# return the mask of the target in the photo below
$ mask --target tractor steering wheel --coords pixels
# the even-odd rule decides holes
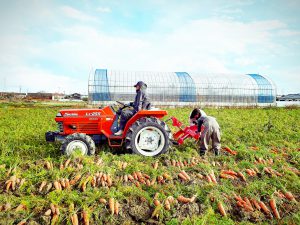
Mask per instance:
[[[125,105],[125,103],[118,101],[116,101],[116,102],[124,107]]]

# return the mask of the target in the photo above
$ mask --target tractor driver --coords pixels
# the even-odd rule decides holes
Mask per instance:
[[[211,139],[212,141],[212,147],[216,156],[220,154],[221,143],[220,142],[221,138],[220,131],[220,127],[218,123],[214,117],[208,116],[205,113],[198,109],[194,109],[192,112],[190,117],[193,116],[193,117],[189,119],[193,119],[194,117],[194,121],[191,123],[196,123],[198,126],[198,132],[201,132],[200,137],[200,156],[204,156],[208,148],[208,146]],[[194,115],[196,115],[196,119],[195,117]]]
[[[113,135],[119,136],[123,134],[123,131],[128,120],[135,114],[139,111],[143,109],[150,109],[150,103],[149,98],[146,92],[147,86],[143,81],[138,81],[134,86],[136,89],[136,94],[134,102],[130,102],[129,105],[133,107],[133,109],[129,109],[123,110],[120,112],[118,113],[121,113],[120,124],[120,130]]]

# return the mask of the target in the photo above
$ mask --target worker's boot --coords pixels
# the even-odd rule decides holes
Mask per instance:
[[[206,151],[202,149],[200,149],[200,154],[199,152],[200,156],[200,157],[204,158],[205,157],[205,153]]]
[[[214,150],[215,156],[219,156],[220,154],[220,150],[218,149],[216,149]]]
[[[123,134],[123,130],[120,130],[113,135],[117,136],[121,136]]]

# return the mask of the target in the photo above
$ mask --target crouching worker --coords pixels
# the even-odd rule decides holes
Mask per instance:
[[[195,125],[199,124],[198,123],[198,119],[202,116],[207,116],[205,112],[201,109],[197,108],[194,108],[189,117],[189,122],[190,126]]]
[[[120,123],[120,127],[119,131],[114,134],[117,136],[118,136],[122,135],[126,124],[129,119],[135,114],[139,111],[143,109],[149,109],[150,107],[150,102],[148,96],[146,92],[147,86],[143,81],[139,81],[138,83],[133,86],[136,88],[136,94],[134,102],[132,102],[128,105],[133,107],[132,109],[128,109],[121,111]]]
[[[200,117],[198,120],[198,132],[201,132],[200,137],[200,156],[204,156],[207,150],[208,150],[208,146],[211,139],[212,141],[212,147],[215,154],[215,155],[219,155],[220,153],[221,144],[220,142],[221,138],[220,131],[220,127],[218,123],[214,117],[208,116],[203,116],[200,111]]]

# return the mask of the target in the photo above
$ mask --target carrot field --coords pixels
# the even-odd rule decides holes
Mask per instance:
[[[0,224],[173,224],[300,224],[300,108],[205,109],[207,114],[216,117],[221,127],[223,149],[220,156],[216,156],[210,151],[205,158],[199,158],[197,143],[190,139],[181,146],[173,146],[168,153],[154,158],[148,158],[137,155],[123,154],[122,150],[111,149],[105,144],[98,146],[95,156],[73,155],[70,159],[59,152],[59,144],[46,143],[44,133],[49,130],[56,130],[55,115],[63,106],[36,104],[12,104],[0,103]],[[167,109],[169,116],[175,116],[186,123],[191,108]],[[230,149],[231,153],[224,149]]]

